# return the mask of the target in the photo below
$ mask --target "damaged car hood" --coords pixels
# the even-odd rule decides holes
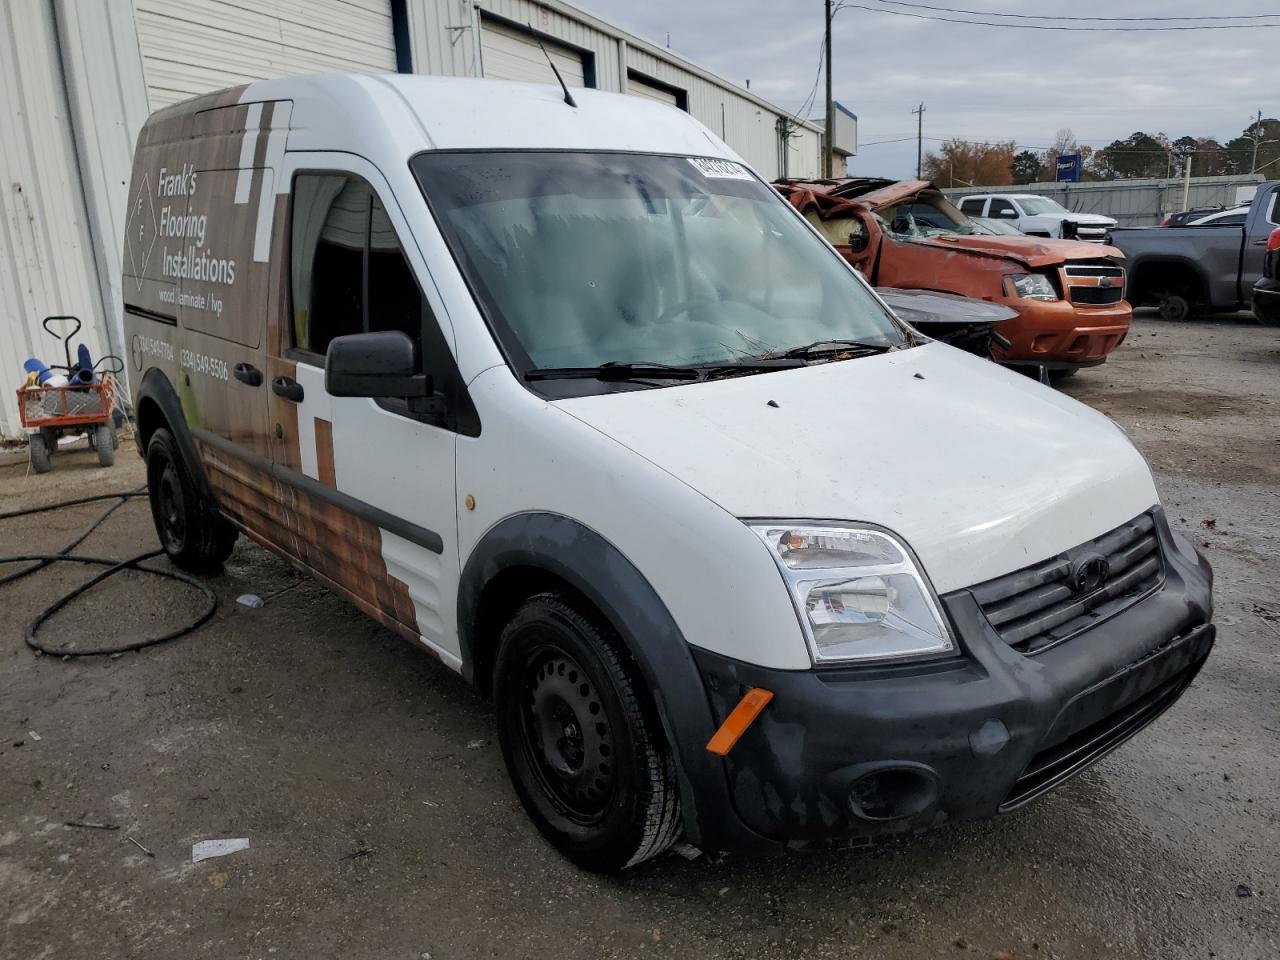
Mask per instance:
[[[1120,430],[1103,415],[1023,376],[937,343],[893,353],[739,378],[557,401],[556,406],[671,473],[737,517],[861,521],[894,530],[915,550],[939,593],[975,584],[1032,564],[1106,532],[1156,504],[1157,497],[1147,465]]]
[[[1115,247],[1080,241],[1012,236],[965,235],[950,234],[931,237],[914,237],[907,241],[952,250],[961,250],[972,254],[1016,261],[1032,268],[1043,268],[1071,261],[1095,259],[1102,257],[1123,259],[1124,253]]]

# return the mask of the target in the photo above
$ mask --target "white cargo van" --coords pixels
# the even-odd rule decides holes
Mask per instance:
[[[853,269],[721,141],[682,111],[644,99],[542,86],[456,79],[332,75],[255,83],[166,108],[149,119],[138,141],[123,258],[133,397],[158,534],[175,564],[216,570],[240,532],[315,577],[494,697],[501,746],[517,793],[538,828],[566,855],[593,869],[621,869],[659,853],[681,837],[704,850],[770,850],[853,842],[1014,809],[1116,747],[1177,700],[1214,643],[1210,568],[1166,523],[1146,463],[1108,418],[1023,377],[924,337],[895,318]]]

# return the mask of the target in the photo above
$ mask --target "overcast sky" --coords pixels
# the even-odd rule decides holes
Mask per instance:
[[[850,166],[856,173],[902,177],[915,174],[915,105],[925,102],[925,152],[947,138],[1015,140],[1020,146],[1043,147],[1051,144],[1058,128],[1071,127],[1080,143],[1099,147],[1137,131],[1215,137],[1224,143],[1238,135],[1260,108],[1266,117],[1280,115],[1280,85],[1276,80],[1276,51],[1280,49],[1280,16],[1272,28],[1144,33],[1043,31],[933,22],[846,7],[834,19],[834,97],[859,115],[862,147]],[[823,20],[821,0],[575,0],[579,6],[649,40],[673,51],[741,85],[749,77],[752,91],[788,109],[797,109],[813,87],[819,60]],[[919,0],[938,6],[1012,13],[1038,12],[1119,17],[1280,13],[1278,0],[1227,0],[1220,4],[1189,0],[1077,0],[1071,3],[1025,0]],[[820,85],[811,116],[821,117],[823,92]],[[908,142],[870,144],[905,137]],[[854,0],[876,7],[876,0]]]

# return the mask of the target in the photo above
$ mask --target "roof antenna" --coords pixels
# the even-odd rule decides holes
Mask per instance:
[[[574,108],[578,107],[570,92],[543,43],[540,37],[534,30],[531,23],[527,23],[528,27],[537,42],[562,89],[564,93],[564,102]]]

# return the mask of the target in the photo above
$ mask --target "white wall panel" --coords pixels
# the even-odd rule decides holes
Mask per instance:
[[[557,80],[548,62],[548,56],[554,64],[565,84],[571,87],[585,87],[584,62],[581,53],[550,41],[540,44],[533,35],[492,21],[482,20],[480,29],[482,75],[487,78],[556,84]]]
[[[152,110],[189,97],[253,80],[327,71],[395,72],[396,64],[389,0],[144,0],[135,0],[137,27]]]
[[[94,269],[94,258],[58,50],[57,33],[50,0],[8,0],[0,5],[0,169],[0,387],[0,436],[15,436],[20,431],[15,399],[10,390],[23,383],[22,362],[33,354],[48,362],[61,362],[62,347],[40,328],[42,317],[53,314],[74,314],[86,324],[80,338],[97,357],[105,351],[103,298]]]
[[[141,56],[134,24],[133,0],[105,0],[89,4],[74,0],[54,0],[62,63],[91,235],[97,276],[106,310],[106,335],[114,353],[124,356],[122,315],[121,250],[133,149],[139,132],[149,113]]]

